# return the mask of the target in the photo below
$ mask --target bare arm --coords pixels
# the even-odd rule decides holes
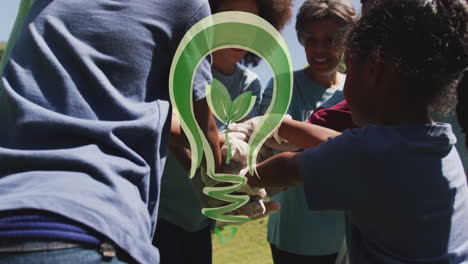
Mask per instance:
[[[218,131],[214,120],[206,102],[206,100],[201,100],[194,103],[195,116],[199,125],[202,129],[209,142],[212,147],[215,159],[215,163],[216,168],[220,168],[221,156],[220,148],[224,143],[222,137],[218,137]],[[179,162],[186,170],[190,171],[191,161],[191,156],[189,148],[190,148],[189,143],[181,128],[178,116],[173,113],[172,115],[171,128],[171,135],[169,144],[169,148]],[[218,148],[214,148],[216,141],[218,141]],[[219,162],[217,159],[219,154]]]
[[[248,180],[249,185],[253,187],[290,187],[300,185],[302,182],[299,172],[299,153],[284,152],[269,159],[257,165],[257,169],[258,177],[249,173],[248,172],[246,176]]]
[[[187,139],[184,134],[181,128],[179,119],[177,115],[173,113],[172,116],[171,123],[171,127],[169,147],[170,147],[172,151],[172,148],[188,148],[189,144]]]
[[[189,149],[183,147],[170,145],[169,147],[169,151],[173,154],[175,158],[188,174],[189,170],[190,172],[191,162],[191,154]]]
[[[338,132],[324,127],[288,119],[284,119],[279,129],[279,135],[290,143],[295,145],[303,149],[307,149],[318,146],[322,143],[326,142],[329,138],[333,138],[342,134]]]
[[[211,112],[207,103],[206,98],[198,101],[194,102],[194,113],[198,124],[204,133],[212,149],[215,161],[215,165],[217,172],[221,168],[222,162],[221,153],[219,143],[218,131],[215,120]]]
[[[248,173],[246,175],[249,185],[256,187],[287,187],[296,186],[302,184],[302,180],[300,176],[299,167],[299,153],[284,152],[269,159],[256,166],[258,176],[253,176]],[[282,123],[279,129],[279,135],[290,143],[291,143],[303,149],[315,147],[325,142],[329,139],[341,135],[340,133],[330,129],[308,123],[285,119]]]

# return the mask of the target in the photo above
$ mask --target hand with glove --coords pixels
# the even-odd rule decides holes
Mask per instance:
[[[279,135],[279,126],[268,139],[265,143],[266,147],[275,151],[285,152],[286,151],[296,151],[300,149],[296,146],[288,143],[288,141],[283,138]],[[235,123],[229,126],[229,132],[241,133],[248,137],[244,140],[247,142],[253,132],[258,126],[263,117],[264,116],[258,116],[245,121],[245,122],[237,124]],[[283,120],[292,120],[291,115],[285,115]]]

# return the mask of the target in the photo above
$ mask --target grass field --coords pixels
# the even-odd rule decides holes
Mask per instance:
[[[266,240],[267,218],[237,226],[238,230],[234,238],[222,246],[218,237],[213,234],[213,264],[241,264],[245,263],[252,264],[272,264],[271,254],[269,246]],[[229,236],[230,230],[227,228],[220,233],[225,237]]]

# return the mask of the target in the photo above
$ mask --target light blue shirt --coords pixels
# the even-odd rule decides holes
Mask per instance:
[[[463,132],[462,131],[457,119],[456,114],[452,113],[447,115],[435,114],[432,115],[433,120],[437,122],[450,124],[452,126],[452,130],[457,140],[455,146],[456,147],[461,159],[461,160],[466,172],[468,169],[468,151],[465,146],[465,136]]]
[[[300,173],[304,183],[305,194],[309,207],[313,210],[346,210],[348,215],[347,238],[351,264],[391,264],[414,263],[428,264],[432,263],[451,264],[468,263],[468,192],[466,176],[457,151],[454,145],[456,140],[449,124],[440,124],[434,125],[407,124],[395,126],[382,126],[370,125],[360,129],[348,129],[340,136],[330,140],[316,148],[309,149],[299,155]]]
[[[0,80],[0,211],[28,208],[53,212],[86,225],[113,242],[139,263],[159,263],[159,252],[152,244],[157,219],[161,177],[165,162],[170,125],[170,105],[168,84],[170,65],[182,37],[197,22],[211,14],[207,0],[181,0],[175,1],[155,0],[109,1],[81,0],[41,0],[34,2],[25,19]],[[201,64],[195,77],[193,99],[199,100],[205,97],[204,88],[211,80],[210,60],[206,59]]]
[[[162,179],[162,186],[160,202],[159,217],[164,219],[176,225],[189,232],[193,232],[201,230],[209,225],[208,219],[201,212],[200,202],[197,199],[187,173],[171,153],[169,153]],[[257,96],[256,104],[248,117],[252,117],[258,115],[258,105],[260,101],[261,91],[261,86],[257,74],[238,64],[235,71],[232,75],[223,75],[212,68],[213,77],[220,81],[228,90],[232,100],[233,100],[241,94],[247,91],[251,91],[254,96]],[[221,122],[216,119],[218,128],[221,131],[227,127]],[[201,177],[197,174],[196,177]]]
[[[269,242],[284,251],[301,255],[315,256],[333,254],[339,250],[343,241],[344,235],[344,217],[342,212],[332,211],[313,211],[308,208],[304,194],[304,188],[301,186],[287,189],[276,196],[272,199],[281,203],[281,207],[280,212],[270,215],[268,223],[268,233],[267,238]],[[302,70],[294,72],[294,81],[293,94],[289,110],[289,114],[296,120],[303,121],[307,120],[312,112],[323,104],[324,107],[330,107],[344,100],[342,90],[328,89],[321,86],[309,79]],[[272,88],[272,82],[271,80],[263,95],[260,111],[265,112],[271,100]]]
[[[233,100],[240,95],[245,92],[250,91],[252,92],[252,96],[256,96],[256,101],[254,107],[251,111],[246,118],[251,118],[259,115],[259,106],[262,98],[261,85],[259,80],[257,74],[253,72],[238,63],[235,72],[231,75],[225,75],[213,69],[212,71],[213,77],[221,82],[227,89],[231,97],[231,100]],[[226,129],[226,125],[216,119],[219,131]]]

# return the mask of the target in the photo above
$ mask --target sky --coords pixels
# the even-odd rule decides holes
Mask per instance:
[[[282,31],[283,36],[287,43],[292,57],[293,66],[295,70],[304,68],[307,64],[304,49],[298,42],[295,30],[295,17],[300,6],[304,2],[301,0],[294,0],[293,17],[291,20]],[[6,42],[8,38],[16,17],[20,1],[21,0],[4,0],[1,6],[0,13],[0,42]],[[265,62],[261,62],[258,66],[252,69],[259,75],[259,77],[263,87],[264,87],[271,78],[272,74],[270,68]],[[358,12],[360,12],[360,0],[350,0]]]
[[[21,0],[4,0],[1,5],[0,12],[0,42],[6,42],[8,39],[9,35],[14,23],[17,13],[20,1]]]

